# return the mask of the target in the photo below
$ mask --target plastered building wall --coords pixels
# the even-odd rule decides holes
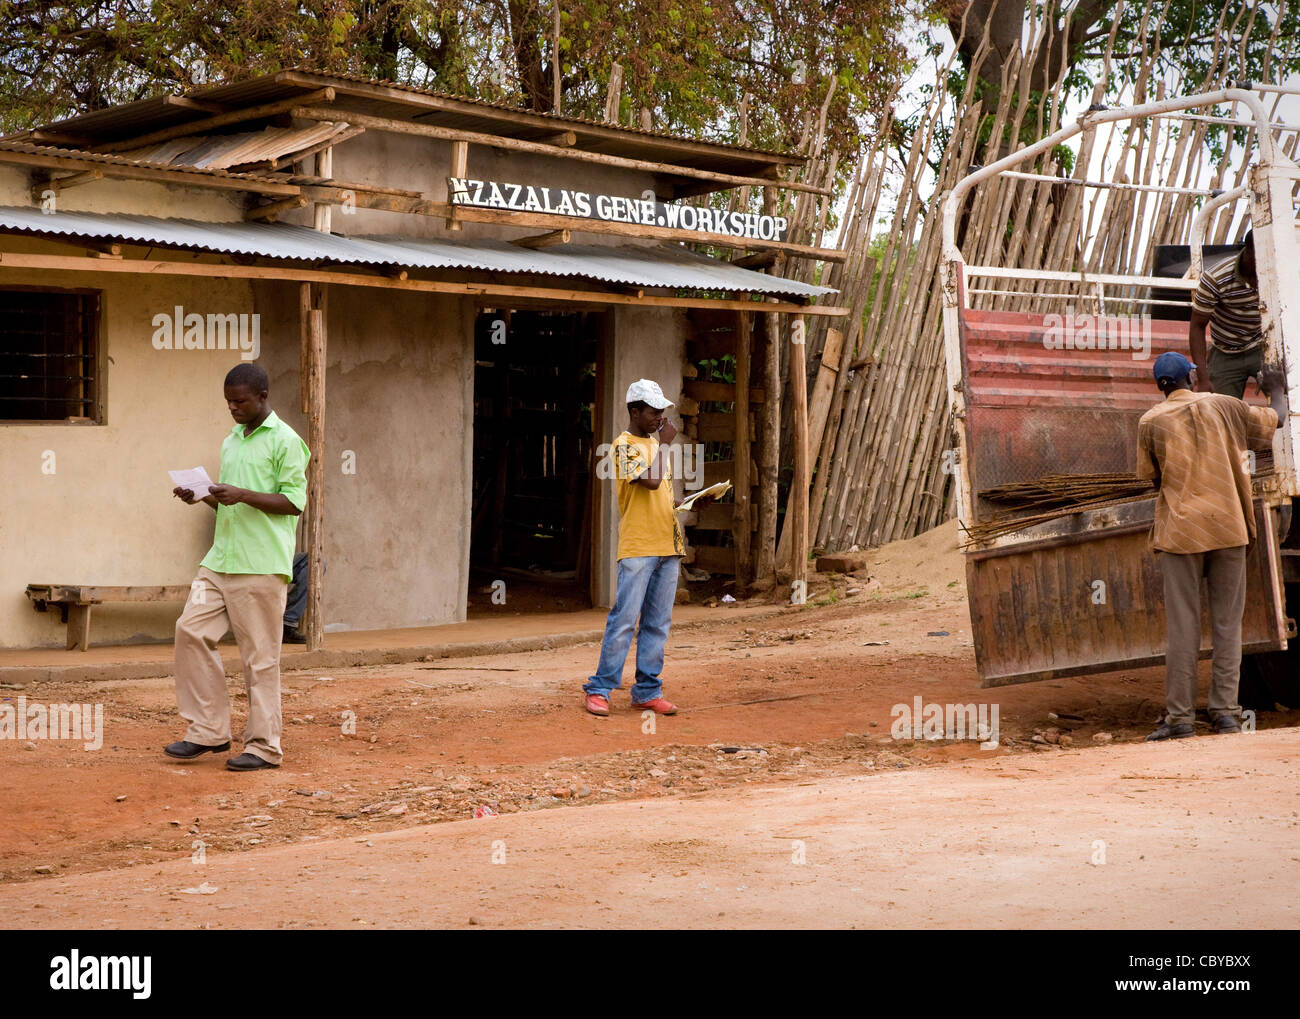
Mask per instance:
[[[468,300],[444,296],[328,286],[325,450],[322,462],[325,488],[323,615],[327,631],[413,627],[462,621],[465,617],[468,570],[472,436],[473,306]],[[297,343],[274,348],[263,363],[283,384],[274,402],[280,415],[307,440],[309,426],[301,410]],[[262,282],[256,289],[257,303],[275,317],[274,332],[298,335],[298,286]]]
[[[299,403],[298,286],[284,283],[4,269],[0,284],[95,288],[103,293],[99,337],[105,353],[105,425],[0,425],[0,475],[10,482],[0,494],[0,647],[63,647],[67,632],[57,613],[35,613],[23,593],[28,583],[187,585],[211,542],[214,513],[206,506],[187,507],[171,496],[166,470],[202,464],[216,477],[221,441],[232,425],[220,392],[223,375],[241,359],[237,351],[155,350],[153,317],[181,306],[186,312],[260,315],[261,361],[271,375],[273,408],[306,439],[309,433]],[[433,625],[464,620],[468,580],[473,418],[473,322],[478,306],[469,298],[330,286],[328,302],[324,615],[327,631]],[[656,378],[672,400],[680,394],[686,318],[674,310],[615,307],[609,315],[607,401],[602,431],[609,440],[627,424],[622,395],[635,377]],[[240,221],[249,198],[241,193],[107,179],[59,194],[57,209],[226,221]],[[443,201],[450,144],[371,131],[335,150],[336,178],[405,187]],[[653,183],[649,175],[474,146],[470,149],[469,176],[639,197]],[[471,223],[451,233],[442,218],[334,209],[334,232],[456,238],[513,237],[533,231]],[[99,644],[170,640],[180,603],[97,605],[92,614],[92,640]],[[618,513],[603,496],[595,514],[596,604],[612,603]],[[32,207],[29,175],[23,170],[0,167],[0,204]],[[79,254],[66,244],[9,235],[0,239],[0,251]],[[638,243],[630,238],[578,234],[579,243]],[[308,209],[286,220],[312,225]],[[54,473],[41,473],[49,450],[54,454]]]

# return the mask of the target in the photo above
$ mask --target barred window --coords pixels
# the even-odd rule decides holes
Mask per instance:
[[[0,290],[0,422],[42,422],[103,423],[101,364],[98,333],[100,294],[93,291],[8,287]]]

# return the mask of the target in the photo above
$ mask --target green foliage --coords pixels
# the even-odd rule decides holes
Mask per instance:
[[[0,2],[0,129],[11,131],[159,93],[175,93],[295,66],[380,78],[439,91],[550,110],[552,102],[552,0],[120,0]],[[625,71],[618,116],[639,125],[642,108],[649,109],[656,129],[735,142],[740,126],[737,111],[744,94],[753,95],[747,141],[758,147],[794,149],[817,114],[831,78],[837,83],[827,122],[828,145],[851,153],[911,66],[904,34],[918,17],[932,17],[933,0],[561,0],[562,112],[602,120],[611,66],[618,61]]]

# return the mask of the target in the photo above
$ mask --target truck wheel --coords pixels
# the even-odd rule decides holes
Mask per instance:
[[[1262,710],[1273,710],[1276,702],[1293,709],[1300,708],[1300,637],[1289,639],[1288,650],[1243,656],[1239,700],[1242,706]],[[1300,584],[1290,583],[1285,585],[1287,615],[1300,621]]]
[[[1272,654],[1285,654],[1285,651],[1266,654],[1244,655],[1241,662],[1238,700],[1241,707],[1259,712],[1276,710],[1276,699],[1271,686],[1265,678],[1265,668],[1260,661]]]

